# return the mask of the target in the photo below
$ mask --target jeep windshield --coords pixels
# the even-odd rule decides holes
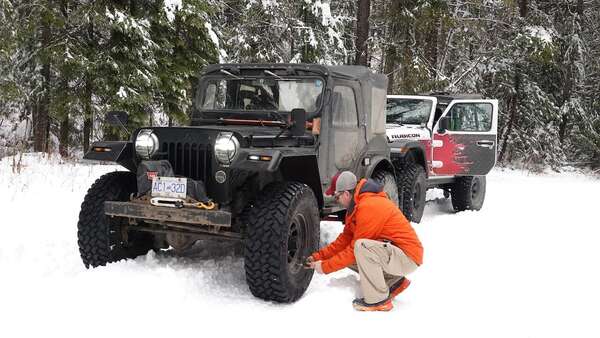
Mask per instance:
[[[386,123],[391,124],[411,124],[420,125],[427,124],[432,110],[432,101],[424,99],[394,98],[388,98],[386,108]]]
[[[320,78],[313,77],[307,78],[257,77],[212,77],[205,79],[200,89],[195,108],[200,112],[203,119],[237,118],[248,119],[256,119],[281,120],[282,115],[298,108],[303,109],[309,114],[319,109],[321,104],[320,100],[324,85],[324,81]]]

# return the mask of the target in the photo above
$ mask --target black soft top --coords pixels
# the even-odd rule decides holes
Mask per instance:
[[[207,66],[204,70],[202,75],[217,74],[222,74],[221,70],[225,70],[235,75],[257,75],[266,69],[272,71],[278,75],[282,75],[286,73],[308,75],[307,73],[313,73],[319,75],[326,76],[329,72],[326,66],[310,64],[290,64],[286,63],[264,64],[249,64],[212,64]]]
[[[266,69],[273,72],[278,75],[294,74],[303,75],[310,75],[311,73],[315,75],[339,77],[351,80],[357,80],[361,81],[370,80],[376,82],[387,82],[387,80],[383,81],[382,75],[373,73],[370,69],[364,66],[350,65],[339,65],[329,66],[313,64],[291,63],[277,63],[251,64],[212,64],[207,66],[204,70],[202,75],[222,74],[221,70],[225,70],[235,75],[258,75],[261,71]]]

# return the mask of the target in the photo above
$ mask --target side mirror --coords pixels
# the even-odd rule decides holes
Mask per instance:
[[[444,133],[448,130],[450,121],[450,118],[446,116],[444,117],[443,117],[439,120],[438,131],[440,134]]]
[[[295,108],[297,109],[292,109],[291,114],[291,119],[292,123],[291,128],[291,136],[301,136],[305,134],[306,124],[306,118],[307,118],[305,109],[299,108]]]
[[[120,127],[123,126],[123,127],[127,124],[128,120],[128,114],[124,111],[109,111],[106,115],[106,121],[109,125],[114,126]]]

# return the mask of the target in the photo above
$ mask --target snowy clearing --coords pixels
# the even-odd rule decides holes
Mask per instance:
[[[57,160],[28,155],[22,174],[13,174],[9,157],[0,162],[0,185],[4,190],[0,195],[2,218],[0,229],[0,337],[76,336],[89,337],[133,335],[137,337],[188,334],[243,334],[247,336],[321,336],[335,333],[338,337],[378,334],[413,337],[599,337],[597,318],[600,312],[599,225],[597,218],[600,180],[573,173],[536,175],[518,171],[497,169],[489,175],[486,200],[482,211],[453,214],[449,200],[443,199],[440,191],[431,191],[424,218],[415,228],[425,247],[424,265],[411,277],[412,285],[394,301],[395,308],[389,313],[359,313],[352,310],[351,302],[358,292],[357,275],[349,271],[315,276],[306,294],[296,303],[289,305],[273,304],[254,298],[245,284],[242,258],[233,255],[234,247],[214,242],[200,242],[189,255],[183,258],[163,252],[86,271],[80,260],[76,239],[76,225],[80,205],[88,188],[102,173],[119,169],[115,166],[59,164]],[[322,242],[332,241],[341,229],[340,223],[322,223]]]

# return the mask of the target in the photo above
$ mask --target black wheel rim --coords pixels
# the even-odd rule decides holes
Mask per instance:
[[[292,273],[296,273],[301,270],[301,259],[307,246],[306,240],[307,226],[307,222],[305,218],[302,214],[296,214],[292,220],[289,231],[287,247],[287,261],[289,269]]]

